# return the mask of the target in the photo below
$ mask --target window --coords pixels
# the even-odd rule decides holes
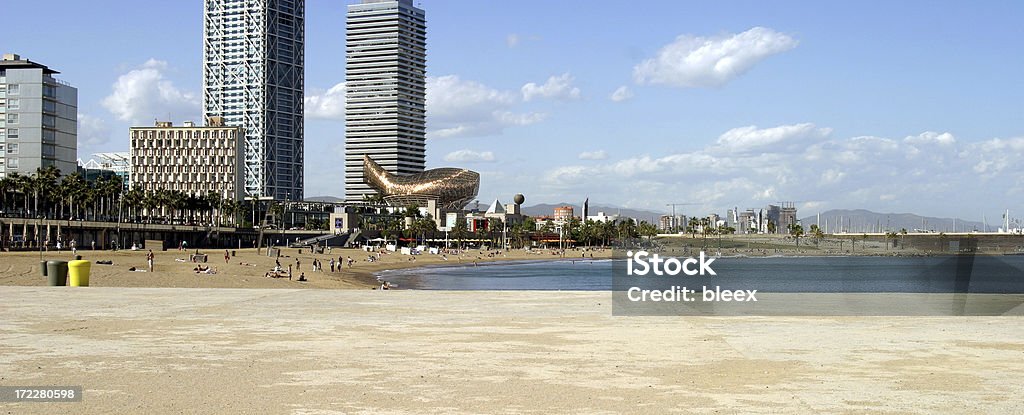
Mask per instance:
[[[19,131],[18,129],[10,128],[12,129],[7,129],[7,138],[11,139],[15,139],[19,138]]]
[[[20,94],[20,86],[17,84],[8,84],[8,93],[12,95],[15,95]]]
[[[7,105],[8,109],[15,110],[20,109],[20,100],[18,99],[9,99]]]
[[[12,124],[17,124],[19,121],[19,114],[13,113],[9,114],[7,114],[7,120],[6,118],[7,123]]]
[[[19,150],[19,144],[12,143],[7,145],[7,151],[6,149],[7,154],[18,154]]]
[[[7,167],[11,169],[17,169],[19,166],[19,159],[15,158],[8,158],[7,161]]]

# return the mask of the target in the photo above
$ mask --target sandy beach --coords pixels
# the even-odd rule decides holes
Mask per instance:
[[[84,400],[72,403],[0,403],[2,413],[279,413],[284,414],[419,413],[834,413],[951,414],[1022,413],[1024,337],[1021,317],[962,318],[784,318],[612,317],[608,292],[473,292],[349,290],[0,287],[0,385],[82,385]]]
[[[383,253],[378,261],[368,262],[369,253],[359,249],[332,249],[330,253],[314,254],[308,249],[283,248],[279,258],[268,257],[254,249],[231,250],[226,262],[223,250],[200,250],[208,256],[208,262],[200,264],[188,262],[194,250],[182,251],[176,250],[154,251],[155,258],[154,273],[142,272],[147,269],[146,250],[95,251],[79,249],[78,254],[90,261],[112,261],[113,265],[91,264],[90,285],[96,287],[164,287],[187,288],[296,288],[367,289],[379,286],[374,274],[384,270],[433,265],[471,265],[475,262],[559,259],[553,251],[543,250],[528,252],[520,250],[506,251],[491,256],[492,251],[470,250],[457,255],[403,255],[396,253]],[[0,286],[46,286],[46,278],[39,273],[40,252],[0,252]],[[290,264],[294,278],[266,278],[265,274],[273,269],[279,260],[285,275]],[[43,260],[73,260],[72,252],[66,250],[61,252],[43,252]],[[352,265],[330,273],[329,260],[343,258],[347,261],[350,256],[354,261]],[[588,257],[610,258],[611,250],[593,250],[587,252]],[[200,274],[193,271],[197,265],[213,267],[217,274]],[[312,271],[312,263],[315,258],[323,263],[323,271]],[[298,277],[304,273],[309,282],[298,282]],[[567,255],[583,255],[578,251],[568,251]],[[232,250],[236,256],[229,256]],[[129,271],[133,266],[137,271]]]

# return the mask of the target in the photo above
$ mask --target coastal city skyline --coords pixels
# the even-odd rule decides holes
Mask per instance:
[[[750,4],[746,14],[731,15],[712,6],[654,16],[649,12],[592,5],[583,11],[563,4],[546,5],[543,17],[526,19],[530,5],[485,5],[426,1],[428,24],[427,167],[462,166],[482,172],[481,200],[524,192],[535,202],[561,202],[593,197],[624,207],[664,209],[664,203],[700,202],[693,210],[722,212],[735,205],[746,207],[796,200],[802,212],[848,207],[973,218],[994,217],[1019,202],[1024,187],[1018,162],[1024,150],[1018,123],[1022,85],[1014,77],[1023,64],[1013,49],[1022,31],[1012,23],[1020,5],[929,9],[922,3],[843,10],[791,4],[774,13],[762,13]],[[62,78],[79,88],[79,157],[87,160],[92,152],[126,150],[128,126],[149,126],[153,119],[199,122],[202,8],[173,4],[145,10],[182,23],[171,37],[130,18],[118,25],[102,23],[74,43],[105,35],[116,39],[114,48],[71,48],[13,32],[6,50],[62,70]],[[306,60],[306,196],[342,195],[344,42],[345,3],[308,2]],[[54,15],[56,21],[82,18],[75,4]],[[623,28],[621,37],[594,28],[614,22]],[[565,30],[562,19],[570,18],[580,30]],[[687,5],[665,4],[666,8],[688,9]],[[857,34],[855,44],[843,37]]]

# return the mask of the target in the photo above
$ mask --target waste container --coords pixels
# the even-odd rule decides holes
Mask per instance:
[[[43,277],[46,277],[47,275],[47,261],[40,261],[40,272]]]
[[[67,285],[68,263],[65,261],[52,261],[47,261],[47,277],[49,286],[63,286]]]
[[[78,286],[85,287],[89,286],[89,277],[91,265],[91,261],[81,260],[76,260],[68,263],[68,286]]]

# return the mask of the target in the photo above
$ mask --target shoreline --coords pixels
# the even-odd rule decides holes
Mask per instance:
[[[332,249],[329,253],[313,254],[310,249],[282,248],[280,257],[274,258],[259,254],[256,249],[228,249],[228,260],[224,261],[224,250],[198,250],[200,254],[207,254],[207,262],[193,263],[188,260],[197,250],[179,250],[154,251],[155,259],[154,273],[148,273],[146,259],[147,250],[79,250],[78,255],[91,262],[90,285],[96,287],[239,288],[328,289],[371,289],[381,286],[376,276],[381,272],[427,266],[440,266],[471,262],[488,263],[511,261],[546,261],[564,259],[547,251],[502,251],[497,255],[488,256],[492,251],[470,250],[444,260],[441,255],[426,254],[411,256],[394,253],[382,253],[379,260],[372,262],[366,261],[371,254],[361,249],[349,248]],[[75,258],[70,250],[56,251],[0,252],[0,286],[46,286],[48,280],[40,274],[39,259],[69,261]],[[292,280],[286,277],[272,278],[265,277],[279,262],[284,275],[292,266]],[[329,271],[330,258],[347,262],[350,257],[354,265]],[[611,249],[586,251],[596,259],[610,259]],[[216,274],[201,274],[193,271],[199,265],[212,268]],[[322,263],[323,271],[311,271],[314,258]],[[96,261],[112,261],[110,265],[97,264]],[[298,278],[304,274],[307,280],[299,283]],[[578,254],[582,251],[567,251]]]
[[[368,262],[371,253],[358,248],[340,248],[314,255],[310,249],[282,248],[280,258],[266,257],[252,248],[226,250],[229,255],[226,263],[223,249],[179,250],[155,251],[156,267],[153,274],[138,271],[146,269],[145,250],[127,250],[111,251],[83,249],[77,253],[92,263],[91,286],[138,287],[245,288],[362,289],[380,288],[382,274],[414,268],[453,266],[475,262],[489,264],[513,261],[541,261],[587,259],[611,259],[611,248],[584,247],[566,251],[564,255],[556,255],[557,250],[542,249],[501,251],[465,250],[446,259],[440,255],[426,254],[411,256],[392,252],[382,253],[378,261]],[[912,249],[889,250],[869,244],[855,252],[841,252],[809,246],[784,245],[775,243],[763,246],[708,248],[705,252],[722,254],[721,258],[850,257],[924,257],[965,255],[951,252],[929,252]],[[48,282],[39,272],[40,251],[0,251],[0,286],[43,286]],[[656,240],[663,246],[656,253],[673,256],[687,256],[701,249],[694,244],[702,239],[681,237]],[[212,267],[217,273],[212,275],[198,274],[193,271],[197,264],[188,262],[190,255],[197,252],[208,255],[207,262],[201,265]],[[69,250],[42,252],[43,260],[70,260],[74,257]],[[264,278],[280,260],[282,275],[287,275],[288,266],[292,265],[292,278]],[[330,272],[329,263],[331,258],[345,262],[351,257],[353,265]],[[1017,253],[978,252],[966,255],[1003,256]],[[314,259],[321,261],[324,271],[312,271],[311,265]],[[758,238],[766,242],[781,242],[783,238]],[[95,264],[101,260],[112,261],[112,265]],[[306,282],[296,281],[305,272]]]

